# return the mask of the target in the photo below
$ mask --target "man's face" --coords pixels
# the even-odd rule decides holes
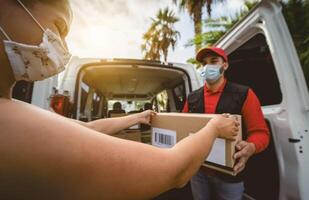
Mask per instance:
[[[219,65],[221,66],[225,63],[222,57],[214,55],[206,55],[203,60],[203,65],[211,64],[212,65]]]
[[[222,57],[215,55],[206,55],[203,60],[203,64],[204,66],[208,64],[217,65],[220,67],[223,66],[225,70],[226,70],[228,66],[227,65],[227,64]]]

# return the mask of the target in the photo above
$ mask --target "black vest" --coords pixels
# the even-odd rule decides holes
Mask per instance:
[[[215,113],[218,114],[226,113],[235,114],[241,115],[241,111],[248,94],[249,87],[244,86],[230,82],[227,82],[222,94],[217,105],[217,107]],[[201,89],[196,90],[189,94],[188,99],[189,112],[192,113],[205,113],[204,110],[205,107],[204,102],[204,87],[199,88]]]
[[[231,82],[227,82],[218,102],[215,113],[218,114],[227,113],[241,115],[242,108],[248,94],[249,87],[237,84]],[[204,96],[204,87],[202,87],[194,91],[188,95],[188,107],[190,113],[205,113]],[[220,173],[215,172],[216,175],[229,182],[237,182],[242,181],[242,173],[236,176],[236,177]],[[242,126],[243,139],[247,138],[247,132],[245,126],[244,128],[244,123],[242,123],[243,127]]]

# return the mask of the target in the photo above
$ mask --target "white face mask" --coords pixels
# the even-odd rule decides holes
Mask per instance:
[[[222,66],[214,64],[206,64],[206,65],[203,69],[201,73],[202,78],[209,84],[214,84],[223,76],[224,68]]]
[[[64,70],[71,57],[71,55],[66,48],[63,43],[60,37],[48,29],[45,30],[24,5],[18,0],[17,0],[20,4],[29,14],[44,32],[42,42],[40,45],[29,45],[15,42],[11,40],[4,30],[0,26],[0,29],[5,36],[9,40],[4,40],[4,46],[14,73],[15,78],[18,82],[18,80],[34,81],[41,80],[48,78],[61,72]]]

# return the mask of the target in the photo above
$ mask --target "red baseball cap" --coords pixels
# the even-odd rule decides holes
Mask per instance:
[[[220,48],[216,47],[205,47],[207,48],[203,48],[199,50],[196,56],[196,60],[201,63],[202,63],[205,56],[210,53],[214,53],[218,55],[219,56],[221,56],[227,63],[228,61],[228,59],[226,54],[224,50]]]

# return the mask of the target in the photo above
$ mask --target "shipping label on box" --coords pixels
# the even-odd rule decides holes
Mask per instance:
[[[225,139],[217,138],[214,142],[213,146],[211,151],[206,159],[206,161],[220,165],[225,166],[226,164],[226,148]]]
[[[211,151],[205,161],[206,162],[208,162],[224,166],[226,166],[226,155],[227,157],[226,150],[226,140],[221,138],[216,138],[213,144]],[[189,135],[193,134],[194,133],[190,133]]]
[[[210,119],[217,115],[213,114],[204,114],[182,113],[158,113],[152,120],[152,145],[162,148],[170,148],[174,146],[177,142],[186,137],[198,131],[206,125]],[[233,169],[235,162],[233,156],[235,152],[235,148],[236,142],[240,140],[242,134],[240,130],[236,141],[233,141],[221,138],[217,138],[214,143],[211,151],[208,156],[203,165],[209,168],[217,170],[231,175],[235,175]],[[233,115],[232,117],[236,117],[241,124],[241,116],[237,115]]]
[[[152,145],[155,146],[162,148],[169,148],[173,147],[176,143],[176,131],[166,129],[158,128],[152,128]]]

